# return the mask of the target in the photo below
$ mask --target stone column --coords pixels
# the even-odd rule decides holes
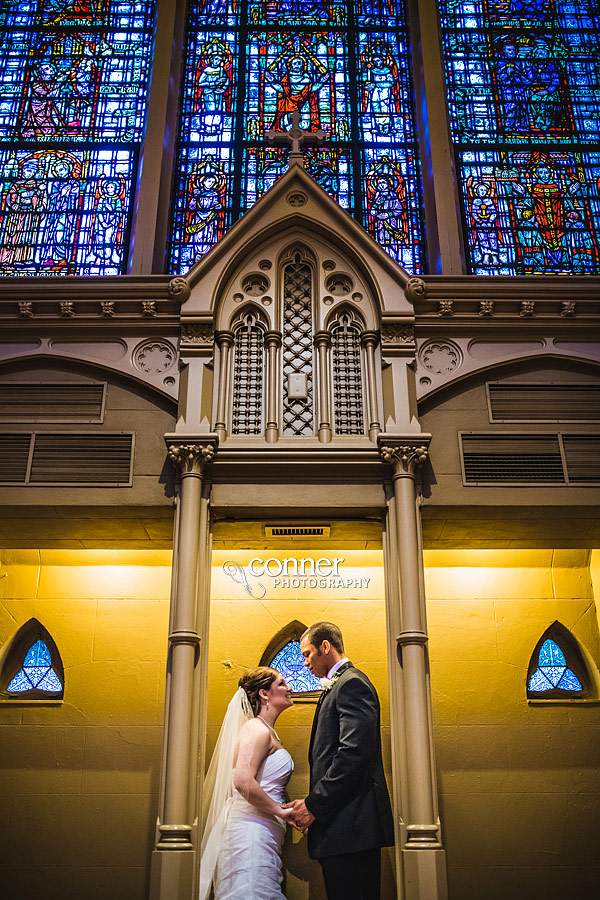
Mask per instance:
[[[366,331],[361,334],[361,343],[365,350],[366,369],[365,373],[366,399],[368,423],[368,433],[369,439],[375,442],[381,430],[381,426],[378,420],[378,410],[376,380],[376,371],[374,354],[375,348],[378,342],[378,336],[377,332]]]
[[[331,411],[331,385],[329,361],[329,355],[331,344],[331,334],[327,331],[320,331],[315,334],[314,340],[317,351],[318,367],[318,397],[319,401],[318,408],[318,437],[320,442],[325,443],[331,442],[332,438]]]
[[[395,436],[379,435],[379,449],[383,460],[392,466],[395,507],[395,535],[390,536],[397,560],[399,583],[399,619],[402,628],[396,637],[402,669],[403,701],[403,720],[405,732],[405,767],[407,783],[406,840],[403,849],[406,900],[445,900],[447,893],[445,857],[440,839],[430,710],[427,642],[428,638],[424,599],[422,593],[422,556],[420,546],[420,528],[415,495],[415,475],[418,468],[427,458],[430,435]]]
[[[278,355],[282,340],[282,335],[276,331],[267,331],[264,338],[266,350],[266,403],[265,407],[266,415],[266,421],[265,438],[268,443],[278,442],[279,433],[278,420],[278,393],[279,377]]]
[[[173,607],[170,622],[167,691],[165,702],[165,732],[162,793],[163,799],[156,847],[153,855],[150,897],[154,900],[191,900],[193,886],[195,853],[192,842],[192,823],[194,815],[191,800],[194,794],[190,764],[195,717],[194,705],[196,701],[194,689],[195,672],[199,661],[202,623],[198,621],[197,602],[200,563],[206,563],[207,527],[208,517],[202,514],[202,489],[205,466],[214,458],[218,441],[216,435],[204,435],[201,441],[188,437],[189,443],[184,443],[175,435],[167,435],[168,456],[180,474],[181,482],[177,547],[174,568],[176,583],[172,596]]]
[[[230,366],[231,349],[234,343],[234,334],[229,331],[221,331],[216,333],[215,337],[219,350],[219,368],[216,421],[214,428],[219,441],[225,440],[227,433],[227,421],[228,399],[230,387]]]

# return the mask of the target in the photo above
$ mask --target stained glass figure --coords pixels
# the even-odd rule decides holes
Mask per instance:
[[[557,643],[551,639],[547,639],[543,643],[539,653],[538,666],[529,680],[528,687],[529,691],[538,692],[545,692],[557,688],[561,690],[581,692],[584,688],[573,671],[567,666],[565,657],[563,652]]]
[[[143,135],[153,42],[154,0],[49,0],[42,2],[3,3],[0,18],[0,223],[3,241],[0,269],[4,274],[118,274],[124,271],[127,252],[132,187],[137,177],[139,152]]]
[[[292,640],[281,649],[269,664],[273,668],[280,672],[294,692],[321,691],[320,681],[304,666],[304,659],[301,653],[299,640]]]
[[[592,274],[600,269],[600,246],[596,225],[600,211],[599,183],[600,175],[600,154],[556,152],[544,153],[537,150],[505,153],[467,151],[460,156],[464,196],[466,201],[467,235],[474,274]]]
[[[299,127],[308,132],[324,131],[324,144],[317,149],[303,148],[305,168],[321,187],[374,234],[385,216],[366,173],[385,155],[399,172],[390,176],[393,182],[389,202],[397,208],[380,231],[385,234],[384,249],[414,273],[423,271],[424,252],[420,177],[413,112],[413,93],[410,79],[408,34],[402,11],[393,0],[366,0],[353,8],[340,0],[197,0],[189,4],[182,96],[168,266],[170,271],[183,272],[287,170],[288,149],[268,145],[264,136],[271,130],[282,132],[289,130],[293,114],[299,114]],[[212,220],[219,224],[204,230],[204,239],[192,242],[186,227],[185,197],[190,197],[191,160],[200,162],[210,156],[223,164],[222,212]]]
[[[450,117],[459,168],[471,271],[475,274],[584,274],[600,272],[599,242],[600,220],[597,153],[587,151],[600,140],[598,117],[593,113],[600,91],[600,28],[587,3],[576,5],[569,0],[440,0]],[[485,152],[486,144],[496,152]],[[481,148],[472,152],[473,143]]]
[[[6,690],[10,693],[19,693],[33,689],[55,693],[62,690],[63,686],[52,666],[51,654],[46,644],[40,638],[28,650],[22,667],[9,684]]]

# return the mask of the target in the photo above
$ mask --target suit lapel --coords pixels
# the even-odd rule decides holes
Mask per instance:
[[[312,762],[312,752],[314,740],[316,732],[318,718],[321,707],[327,695],[332,688],[328,690],[323,690],[318,700],[313,719],[309,748],[308,759],[309,757],[309,766]],[[340,677],[344,672],[353,667],[352,663],[349,661],[338,669],[336,674]]]

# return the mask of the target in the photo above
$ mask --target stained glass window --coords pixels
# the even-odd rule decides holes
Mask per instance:
[[[600,94],[600,33],[597,6],[588,0],[440,0],[449,110],[462,203],[466,251],[471,273],[499,275],[587,274],[600,272],[600,155],[597,151],[600,129],[596,108]]]
[[[53,669],[50,651],[44,640],[38,639],[29,649],[25,657],[22,667],[12,679],[6,689],[11,694],[17,694],[34,690],[48,692],[54,694],[62,691],[63,686],[57,674]]]
[[[292,639],[275,656],[269,665],[280,672],[294,692],[321,691],[320,681],[304,666],[304,660],[300,648],[300,641]]]
[[[264,193],[287,168],[287,150],[267,144],[266,132],[289,130],[292,113],[298,111],[302,129],[325,132],[324,146],[303,151],[306,171],[344,208],[350,210],[380,244],[413,274],[424,271],[424,237],[421,210],[421,191],[409,63],[409,43],[403,8],[393,0],[362,0],[354,5],[332,0],[196,0],[189,7],[177,158],[168,267],[173,272],[184,272],[222,236],[227,228]]]
[[[153,44],[154,1],[150,0],[15,0],[0,5],[0,273],[14,275],[107,275],[125,272],[132,201],[137,179]]]
[[[581,692],[584,688],[576,675],[567,665],[564,653],[555,641],[548,639],[543,643],[539,653],[538,666],[529,680],[528,687],[529,691],[538,692],[546,692],[557,688],[561,690]]]

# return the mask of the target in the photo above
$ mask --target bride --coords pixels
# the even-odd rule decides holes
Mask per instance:
[[[267,667],[257,667],[241,677],[238,690],[229,704],[204,785],[203,806],[207,808],[200,866],[200,900],[207,900],[212,884],[215,900],[286,900],[281,890],[282,872],[281,848],[292,809],[283,809],[284,791],[293,769],[292,757],[282,746],[274,725],[280,713],[292,705],[291,691],[280,672]]]

